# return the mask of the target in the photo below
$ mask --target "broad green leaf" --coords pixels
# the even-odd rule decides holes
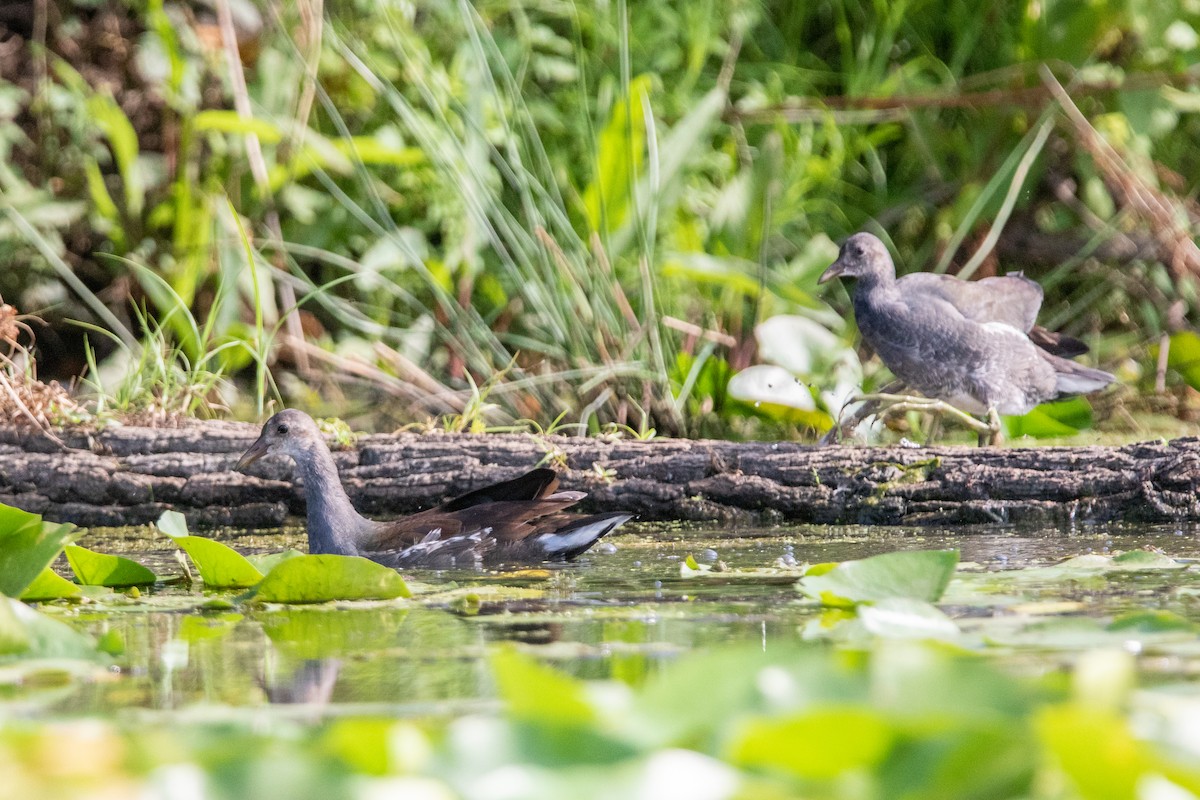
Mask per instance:
[[[1167,364],[1170,369],[1178,373],[1188,385],[1194,389],[1200,389],[1200,335],[1190,329],[1173,334],[1170,338]]]
[[[595,710],[586,698],[584,685],[577,679],[544,665],[510,647],[498,649],[492,656],[491,662],[500,697],[505,703],[511,716],[523,720],[571,726],[586,725],[595,719]]]
[[[1119,554],[1112,558],[1111,569],[1131,571],[1152,570],[1166,569],[1170,570],[1186,568],[1187,564],[1176,560],[1158,552],[1143,550],[1133,550]]]
[[[760,719],[745,724],[734,736],[729,748],[729,759],[742,766],[781,769],[803,778],[815,780],[830,780],[850,771],[871,769],[879,765],[889,752],[895,737],[890,726],[879,712],[867,709],[846,707],[813,710],[797,716],[781,719]]]
[[[28,646],[19,651],[21,657],[45,659],[60,658],[94,660],[101,655],[92,639],[64,623],[36,611],[21,601],[8,598],[0,598],[0,603],[7,608],[0,612],[0,627],[9,633],[0,633],[0,639],[15,632],[3,618],[12,616],[24,629],[28,638]]]
[[[45,522],[40,516],[0,503],[0,592],[10,597],[18,597],[27,589],[44,569],[51,564],[74,534],[75,529],[72,525]]]
[[[185,516],[181,513],[173,510],[163,511],[154,526],[161,532],[167,536],[175,539],[188,536],[190,533],[187,525]]]
[[[20,599],[26,601],[45,601],[63,599],[72,599],[81,597],[83,592],[79,585],[67,580],[56,573],[47,566],[37,577],[21,594]]]
[[[1137,790],[1140,779],[1150,769],[1150,761],[1141,742],[1135,738],[1127,723],[1113,712],[1071,704],[1044,709],[1036,718],[1036,728],[1043,745],[1082,796],[1090,800],[1123,800],[1140,796]]]
[[[953,575],[958,559],[958,550],[927,550],[923,551],[903,551],[883,554],[860,560],[843,562],[823,574],[813,575],[811,570],[798,584],[800,591],[829,605],[844,605],[894,598],[905,598],[935,602],[941,597]]]
[[[276,566],[284,561],[300,556],[305,555],[297,550],[290,548],[277,553],[261,554],[246,556],[246,560],[262,573],[265,575],[269,572]]]
[[[858,608],[858,616],[866,630],[875,635],[890,638],[951,639],[961,634],[958,626],[942,611],[928,602],[909,598],[895,597],[881,600],[872,605],[863,605]]]
[[[1188,632],[1197,631],[1199,626],[1187,619],[1173,612],[1165,610],[1137,610],[1117,616],[1106,628],[1110,631],[1131,631],[1137,633],[1151,633],[1183,631]]]
[[[177,538],[173,537],[173,542],[186,552],[197,568],[206,588],[217,589],[249,588],[256,585],[263,580],[263,574],[238,552],[220,542],[196,536],[186,536]]]
[[[185,551],[196,566],[206,587],[212,589],[229,589],[248,588],[256,585],[263,579],[263,573],[237,551],[215,540],[190,535],[184,515],[175,511],[164,511],[155,524],[156,528],[174,541],[176,545]]]
[[[79,583],[85,585],[113,587],[126,587],[154,583],[158,578],[151,570],[132,560],[116,555],[98,553],[78,545],[66,545],[65,552],[67,559]]]
[[[29,649],[32,639],[26,627],[18,616],[14,602],[9,598],[0,596],[0,657],[21,653]]]
[[[1081,396],[1058,402],[1039,405],[1024,415],[1007,417],[1003,419],[1005,434],[1010,438],[1017,438],[1023,436],[1038,438],[1064,437],[1073,435],[1092,426],[1092,410],[1087,400]]]
[[[402,577],[394,570],[363,557],[322,554],[318,555],[304,555],[284,560],[272,569],[258,585],[254,600],[261,602],[294,603],[318,603],[336,600],[387,599],[412,596]]]

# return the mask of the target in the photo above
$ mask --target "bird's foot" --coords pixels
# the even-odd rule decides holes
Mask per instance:
[[[863,402],[884,413],[905,413],[913,411],[951,417],[978,434],[980,446],[987,444],[996,445],[1000,443],[1001,433],[999,416],[994,409],[989,411],[987,423],[941,400],[915,396],[884,393],[875,393],[861,396],[855,399]]]

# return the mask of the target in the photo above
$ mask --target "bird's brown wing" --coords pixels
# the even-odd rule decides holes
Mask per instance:
[[[506,501],[529,501],[541,499],[554,492],[558,483],[558,477],[554,470],[546,468],[537,468],[511,480],[489,485],[459,496],[442,504],[433,510],[453,512],[486,503]]]
[[[363,551],[384,551],[410,547],[421,542],[434,532],[442,539],[466,536],[488,528],[488,537],[500,543],[509,543],[545,530],[551,522],[540,522],[544,518],[553,520],[555,515],[579,501],[586,494],[578,492],[554,492],[558,482],[557,474],[552,469],[538,468],[511,480],[483,487],[460,496],[433,508],[394,520],[376,523],[373,537],[359,545]]]

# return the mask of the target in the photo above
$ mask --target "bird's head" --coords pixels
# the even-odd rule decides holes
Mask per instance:
[[[271,417],[264,425],[259,437],[237,462],[236,469],[241,471],[264,456],[275,454],[282,454],[297,458],[322,441],[321,435],[316,423],[307,413],[294,409],[285,409]]]
[[[890,274],[894,276],[894,265],[890,254],[882,241],[870,233],[860,232],[847,239],[841,248],[837,259],[819,278],[818,283],[824,283],[837,277],[858,278],[882,278]]]

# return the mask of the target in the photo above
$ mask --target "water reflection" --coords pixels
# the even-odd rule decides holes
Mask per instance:
[[[793,646],[817,611],[793,589],[797,573],[779,566],[858,558],[899,549],[958,548],[964,560],[990,571],[1044,564],[1084,553],[1158,547],[1174,558],[1200,558],[1200,527],[1085,527],[1027,530],[988,525],[953,530],[803,527],[729,530],[641,527],[611,539],[616,551],[588,554],[573,565],[519,574],[423,572],[405,573],[436,593],[432,608],[411,604],[340,604],[334,607],[254,607],[207,611],[199,607],[206,597],[179,587],[161,587],[145,602],[58,609],[60,618],[97,636],[112,632],[125,643],[112,679],[77,682],[47,690],[11,689],[7,708],[23,703],[27,713],[112,713],[115,708],[165,712],[201,709],[261,709],[297,703],[318,714],[387,708],[389,714],[423,714],[463,703],[490,702],[495,695],[488,660],[497,642],[524,648],[582,678],[613,678],[637,685],[685,652],[731,642],[748,643],[760,651]],[[104,531],[82,542],[97,550],[130,554],[165,574],[179,571],[171,551],[143,531]],[[1157,592],[1152,580],[1130,576],[1125,594],[1109,597],[1085,594],[1091,614],[1109,614],[1149,601],[1195,618],[1190,608]],[[293,529],[277,536],[243,536],[225,531],[218,537],[245,552],[275,551],[296,544],[301,534]],[[733,570],[762,570],[752,579],[710,575],[702,581],[681,577],[681,563],[690,554]],[[524,593],[507,597],[498,587],[519,586]],[[1072,592],[1057,586],[1059,597]]]

